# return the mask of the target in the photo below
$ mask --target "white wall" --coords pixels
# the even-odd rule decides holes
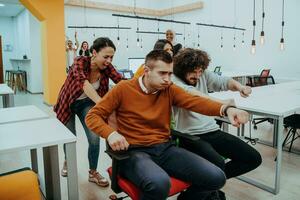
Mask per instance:
[[[247,29],[244,36],[245,46],[241,44],[242,36],[242,32],[236,31],[237,50],[233,52],[233,37],[234,31],[225,29],[223,30],[224,44],[224,50],[220,51],[220,41],[221,29],[199,26],[201,48],[207,51],[212,59],[211,68],[221,64],[223,71],[237,70],[254,72],[258,72],[263,68],[271,68],[271,74],[278,78],[286,78],[299,79],[300,75],[300,59],[297,53],[297,46],[300,44],[299,31],[300,24],[298,11],[300,8],[300,1],[294,0],[285,1],[285,23],[284,36],[286,43],[286,48],[283,52],[279,50],[279,43],[281,36],[281,0],[265,1],[265,13],[266,11],[265,26],[266,43],[263,47],[259,43],[259,37],[261,29],[261,1],[256,1],[256,35],[257,51],[255,55],[250,54],[250,50],[252,37],[252,25],[253,1],[249,0],[245,1],[231,0],[224,1],[220,0],[203,0],[204,4],[203,9],[181,14],[166,16],[165,19],[171,19],[191,22],[192,25],[184,26],[180,24],[160,23],[159,26],[161,32],[171,28],[181,33],[186,33],[186,39],[185,46],[190,47],[196,47],[198,27],[194,24],[198,22],[207,23],[211,23],[220,25],[241,27]],[[157,35],[149,35],[143,34],[143,49],[136,48],[136,19],[120,18],[120,26],[128,26],[133,28],[129,31],[120,30],[121,44],[117,48],[114,64],[121,68],[127,68],[128,57],[144,57],[153,47],[153,45],[157,39]],[[65,17],[66,34],[74,41],[74,29],[68,29],[67,25],[110,26],[117,26],[117,18],[110,15],[114,12],[92,9],[86,9],[86,17],[84,8],[65,6]],[[104,36],[109,36],[116,44],[117,30],[91,29],[81,30],[77,29],[79,41],[86,40],[91,44],[95,37]],[[154,21],[139,20],[140,30],[151,31],[157,31],[158,23]],[[164,8],[172,6],[182,5],[183,1],[175,0],[170,0],[162,4],[158,1],[152,1],[152,8],[156,6]],[[147,1],[138,1],[136,6],[141,7],[147,5]],[[127,33],[129,38],[129,51],[125,49]],[[178,36],[177,41],[183,44],[183,36]],[[234,2],[236,2],[236,16],[234,13]],[[196,1],[190,0],[183,3],[192,3]],[[159,36],[164,39],[164,34]]]
[[[13,55],[15,51],[16,47],[15,48],[14,33],[14,28],[13,23],[14,25],[13,18],[11,17],[0,17],[0,34],[2,37],[2,53],[3,59],[4,73],[6,69],[12,69],[12,66],[9,60]],[[12,51],[6,51],[5,48],[6,45],[11,45],[12,47]]]
[[[4,71],[8,69],[19,69],[27,71],[27,88],[29,92],[35,93],[39,93],[43,91],[42,78],[41,46],[40,27],[40,23],[30,14],[28,10],[24,9],[24,10],[14,17],[5,18],[3,17],[0,18],[0,34],[2,35],[3,43],[2,50],[6,44],[10,44],[14,47],[12,52],[3,51],[3,59]],[[30,61],[11,62],[10,59],[22,59],[24,55],[28,55],[27,56]]]

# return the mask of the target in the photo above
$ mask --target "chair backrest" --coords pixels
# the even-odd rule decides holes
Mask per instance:
[[[270,73],[270,69],[263,69],[260,75],[260,77],[268,77]]]
[[[262,86],[266,85],[275,84],[275,80],[274,80],[273,76],[262,77],[260,76],[258,77],[254,77],[252,78],[253,82],[252,80],[252,85],[253,87]]]
[[[24,169],[17,170],[3,174],[0,174],[0,199],[6,199],[8,200],[12,199],[33,200],[42,200],[39,188],[38,178],[36,174],[31,170],[28,168],[22,168]]]
[[[221,66],[216,66],[214,70],[215,73],[217,73],[221,71]]]

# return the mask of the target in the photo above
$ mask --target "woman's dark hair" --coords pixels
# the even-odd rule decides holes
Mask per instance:
[[[105,37],[100,37],[95,40],[94,40],[93,44],[90,48],[90,52],[92,53],[94,49],[97,53],[98,52],[102,49],[106,47],[110,47],[114,49],[116,52],[116,48],[114,44],[109,38]]]
[[[165,39],[158,39],[153,48],[153,50],[163,50],[166,44],[170,44],[170,45],[172,48],[173,51],[173,46],[171,42]]]
[[[79,56],[90,56],[90,50],[88,49],[85,51],[82,50],[84,43],[86,43],[88,48],[88,43],[87,41],[83,41],[81,45],[81,47],[79,51]]]
[[[176,76],[185,82],[186,82],[185,78],[187,73],[192,72],[196,69],[200,68],[204,71],[208,66],[211,60],[207,53],[204,51],[196,49],[188,48],[187,48],[178,52],[178,54],[174,57],[173,72]]]

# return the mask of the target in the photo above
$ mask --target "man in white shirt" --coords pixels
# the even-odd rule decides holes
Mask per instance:
[[[173,116],[176,124],[175,126],[175,130],[199,137],[199,140],[193,141],[181,140],[179,145],[197,154],[218,166],[225,172],[227,178],[235,177],[248,172],[258,167],[261,163],[261,156],[256,150],[246,143],[238,138],[232,135],[222,131],[220,129],[213,117],[206,116],[181,108],[173,107]],[[210,59],[206,52],[199,50],[187,48],[179,52],[174,58],[174,73],[173,82],[187,91],[195,95],[205,96],[208,95],[208,91],[222,91],[226,90],[239,91],[242,97],[247,97],[251,92],[251,88],[243,85],[229,77],[223,77],[207,70],[210,60]],[[216,194],[221,199],[226,199],[224,193],[220,191]],[[225,163],[223,158],[228,158],[231,160]]]

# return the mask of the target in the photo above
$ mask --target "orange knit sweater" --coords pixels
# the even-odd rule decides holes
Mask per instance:
[[[93,132],[105,138],[106,138],[115,130],[105,122],[113,111],[116,110],[116,114],[118,127],[117,131],[125,137],[129,144],[147,146],[165,142],[170,139],[170,123],[171,109],[172,105],[183,108],[206,115],[215,116],[219,116],[222,104],[216,102],[209,99],[191,95],[174,84],[169,87],[154,94],[146,94],[142,91],[138,82],[138,79],[135,78],[130,80],[122,81],[115,86],[112,90],[105,95],[103,99],[90,110],[86,117],[86,124]]]

